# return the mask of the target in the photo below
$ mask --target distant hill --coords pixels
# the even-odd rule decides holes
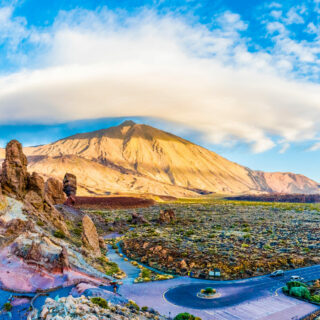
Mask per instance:
[[[144,124],[137,124],[131,121],[126,121],[118,126],[96,131],[74,135],[47,145],[24,148],[25,152],[29,158],[29,171],[36,171],[48,177],[52,175],[61,179],[66,171],[76,174],[80,185],[80,194],[136,193],[141,194],[147,193],[180,197],[192,197],[210,193],[237,194],[269,192],[290,193],[319,193],[318,183],[304,176],[290,173],[267,173],[259,171],[254,171],[226,159],[213,152],[179,137]],[[0,149],[0,159],[3,154]]]

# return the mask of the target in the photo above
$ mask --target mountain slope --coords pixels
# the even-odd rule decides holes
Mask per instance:
[[[62,176],[64,172],[69,171],[76,173],[84,191],[100,194],[107,192],[122,192],[151,193],[180,196],[191,196],[212,192],[229,194],[259,192],[318,193],[319,188],[317,183],[303,176],[289,173],[266,173],[258,171],[253,171],[228,160],[215,153],[174,135],[143,124],[136,124],[131,121],[127,121],[119,126],[87,133],[79,134],[42,146],[25,148],[25,153],[29,156],[30,168],[46,175]]]

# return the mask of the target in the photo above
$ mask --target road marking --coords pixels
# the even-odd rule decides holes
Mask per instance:
[[[278,290],[283,288],[283,286],[280,287],[275,290],[275,296],[276,296],[280,295],[278,294]]]

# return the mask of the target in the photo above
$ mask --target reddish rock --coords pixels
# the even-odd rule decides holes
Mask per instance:
[[[169,209],[170,210],[161,210],[160,212],[159,221],[161,224],[165,224],[173,222],[175,219],[175,214],[173,210]]]
[[[62,204],[66,201],[66,197],[63,191],[63,185],[58,179],[50,177],[47,181],[46,181],[44,190],[45,196],[48,201],[54,205],[58,204]]]
[[[6,157],[2,165],[1,181],[2,191],[5,194],[21,199],[24,197],[26,190],[28,182],[27,159],[22,150],[22,145],[16,140],[12,140],[7,144],[6,149]]]
[[[70,195],[64,203],[64,205],[72,207],[75,206],[76,202],[76,197],[74,195]]]
[[[83,230],[82,235],[82,241],[85,248],[90,251],[90,253],[94,256],[100,256],[101,254],[99,243],[99,237],[95,226],[93,222],[89,216],[86,214],[83,218],[82,223]]]

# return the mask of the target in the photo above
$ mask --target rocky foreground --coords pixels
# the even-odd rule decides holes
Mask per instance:
[[[50,298],[47,298],[41,312],[40,316],[30,316],[28,320],[67,320],[71,319],[80,320],[97,320],[108,319],[121,320],[125,319],[140,320],[154,319],[163,320],[168,318],[161,316],[155,311],[144,308],[141,310],[134,302],[130,302],[125,305],[118,305],[107,302],[103,299],[92,298],[90,299],[84,296],[77,298],[73,298],[71,295],[66,298],[61,298],[57,301]]]

